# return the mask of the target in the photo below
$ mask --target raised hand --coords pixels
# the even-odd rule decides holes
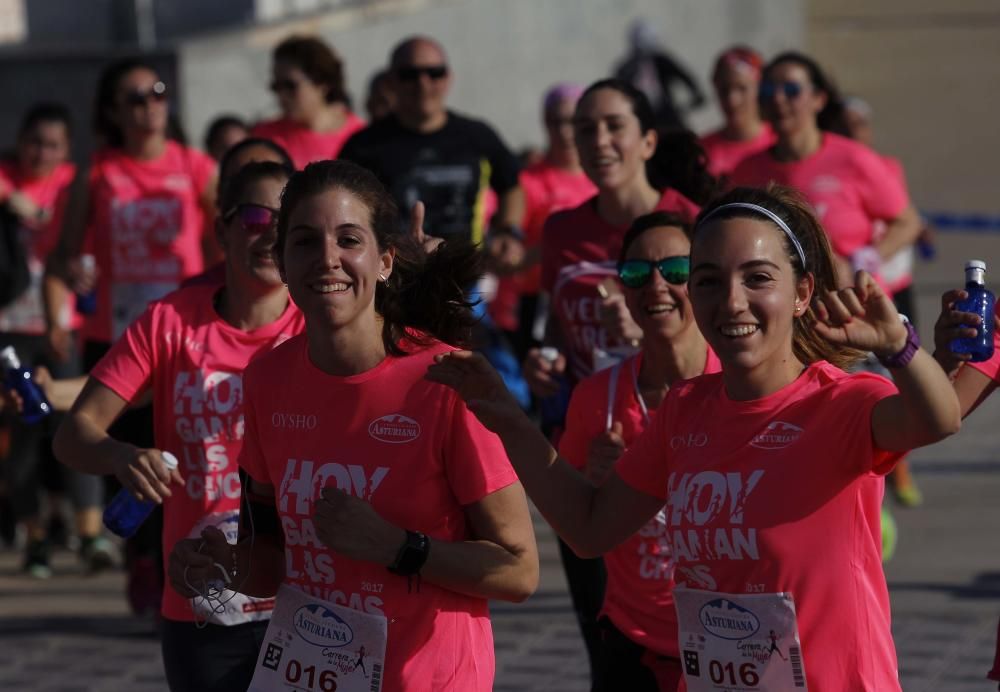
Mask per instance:
[[[422,201],[418,200],[411,209],[410,218],[410,234],[423,248],[426,253],[430,255],[436,248],[445,241],[441,238],[426,235],[423,227],[425,216],[425,206]]]
[[[508,390],[500,376],[482,355],[468,351],[455,351],[435,356],[435,363],[429,367],[425,379],[442,384],[456,391],[466,404],[488,430],[499,433],[522,419],[524,415],[517,402]]]
[[[961,363],[971,359],[971,354],[952,352],[950,346],[954,339],[976,337],[978,327],[982,320],[977,314],[959,311],[955,309],[956,303],[968,297],[966,290],[950,290],[941,296],[941,311],[934,326],[935,358],[949,376],[955,375]]]
[[[875,353],[878,357],[889,357],[899,352],[906,344],[907,332],[893,303],[875,281],[871,275],[864,271],[859,271],[855,276],[855,285],[835,291],[828,291],[814,300],[818,319],[815,328],[818,333],[831,342]]]

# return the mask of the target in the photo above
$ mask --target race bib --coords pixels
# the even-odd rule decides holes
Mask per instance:
[[[754,594],[727,594],[677,587],[674,592],[678,619],[680,651],[688,692],[799,692],[807,690],[793,598],[790,593]]]
[[[299,692],[380,692],[387,636],[387,621],[385,617],[361,612],[312,597],[293,587],[282,585],[279,589],[275,608],[262,645],[255,672],[248,692],[294,691]]]
[[[177,284],[170,282],[161,282],[157,283],[113,283],[111,287],[112,329],[112,337],[115,341],[120,337],[131,323],[141,315],[149,303],[164,296],[177,288]]]

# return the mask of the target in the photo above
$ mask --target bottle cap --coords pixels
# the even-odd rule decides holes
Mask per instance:
[[[167,451],[161,451],[161,458],[164,464],[168,470],[173,470],[178,468],[179,463],[176,457],[171,453]]]
[[[20,361],[13,346],[8,346],[0,350],[0,367],[10,370],[15,370],[20,368]]]
[[[555,347],[549,346],[545,346],[540,349],[539,353],[542,358],[550,362],[550,363],[554,363],[558,359],[559,355],[559,351]]]
[[[968,260],[965,265],[965,270],[973,269],[977,269],[985,271],[986,267],[986,263],[982,260]]]

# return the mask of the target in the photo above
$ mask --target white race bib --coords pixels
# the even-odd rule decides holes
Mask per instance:
[[[799,692],[807,690],[793,598],[790,593],[752,594],[728,594],[677,587],[674,592],[679,626],[679,646],[688,692]]]
[[[387,637],[387,621],[385,617],[365,613],[312,597],[293,587],[282,584],[248,692],[334,692],[380,692]]]

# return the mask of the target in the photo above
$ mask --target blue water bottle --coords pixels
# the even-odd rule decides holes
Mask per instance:
[[[97,311],[97,295],[96,288],[85,294],[77,294],[76,303],[76,309],[78,313],[85,315],[90,315]],[[93,255],[85,254],[80,257],[81,267],[91,275],[96,270],[96,260]]]
[[[122,488],[109,503],[103,515],[104,524],[114,533],[123,538],[128,538],[132,536],[149,516],[158,503],[148,500],[139,500],[127,488]],[[178,468],[178,461],[174,455],[169,452],[163,451],[160,456],[168,472]]]
[[[32,380],[32,373],[30,369],[22,366],[13,346],[8,346],[0,350],[0,368],[3,372],[3,383],[7,389],[16,392],[22,401],[21,420],[27,424],[33,424],[39,422],[51,413],[52,409],[40,387]]]
[[[567,376],[563,375],[553,375],[559,384],[559,390],[554,394],[539,401],[539,412],[543,431],[548,433],[555,427],[562,427],[565,422],[565,418],[569,403],[571,389]],[[553,364],[559,358],[559,350],[553,347],[547,346],[540,349],[541,357]]]
[[[981,362],[990,359],[994,353],[994,324],[995,294],[985,287],[985,262],[978,260],[969,260],[965,266],[967,298],[956,303],[955,310],[977,314],[983,320],[977,327],[977,336],[956,339],[951,342],[950,348],[953,353],[971,354],[971,362]]]

